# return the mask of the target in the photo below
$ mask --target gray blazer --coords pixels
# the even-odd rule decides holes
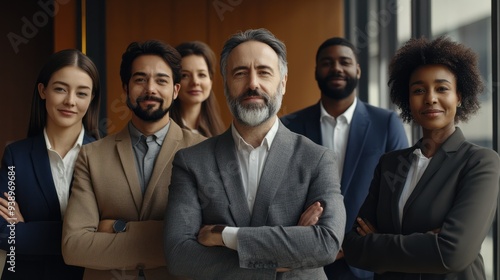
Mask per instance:
[[[249,211],[243,188],[235,145],[230,129],[221,135],[207,140],[197,145],[179,151],[174,158],[173,171],[165,220],[165,254],[171,273],[201,279],[326,279],[322,266],[334,261],[344,235],[345,213],[334,156],[331,151],[314,143],[305,137],[291,132],[280,123],[278,131],[270,149],[260,181],[252,215]],[[223,247],[205,247],[197,242],[197,234],[202,224],[219,224],[240,227],[238,234],[238,251]],[[296,226],[303,211],[316,200],[324,202],[324,212],[315,226]],[[276,269],[281,267],[292,268],[288,273],[276,273]]]
[[[444,142],[429,164],[404,207],[402,223],[399,222],[398,203],[412,161],[413,151],[422,145],[421,141],[414,147],[389,153],[382,157],[376,169],[369,194],[360,211],[359,216],[369,221],[379,232],[362,237],[354,229],[346,235],[343,246],[345,256],[349,264],[364,269],[377,272],[375,279],[445,279],[476,280],[486,279],[480,249],[494,219],[499,190],[500,161],[498,154],[492,150],[477,146],[466,141],[460,129],[456,128],[455,132]],[[440,228],[439,235],[428,232]]]

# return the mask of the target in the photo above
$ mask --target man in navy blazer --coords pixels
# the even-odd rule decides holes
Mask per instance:
[[[408,147],[408,141],[401,121],[395,112],[372,106],[357,99],[355,91],[361,73],[356,54],[356,48],[348,41],[342,38],[335,37],[327,40],[319,47],[316,57],[315,77],[321,92],[321,101],[314,105],[281,118],[283,124],[292,131],[306,136],[316,143],[333,149],[336,155],[341,177],[341,191],[344,197],[344,202],[346,209],[346,231],[352,227],[359,210],[367,195],[374,170],[381,155],[387,152]],[[343,258],[344,253],[340,252],[335,263],[324,267],[329,279],[373,279],[373,273],[349,267]]]

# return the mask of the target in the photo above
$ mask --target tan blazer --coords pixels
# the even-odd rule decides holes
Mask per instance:
[[[172,121],[156,162],[151,178],[144,196],[142,195],[128,126],[118,133],[91,144],[83,146],[76,162],[72,192],[64,219],[62,241],[62,253],[66,263],[86,267],[84,279],[137,279],[139,269],[143,268],[146,279],[178,279],[168,274],[163,249],[163,219],[166,207],[171,174],[173,157],[178,150],[202,141],[204,137],[182,129]],[[96,232],[99,222],[104,219],[123,219],[128,221],[126,231],[116,234]]]

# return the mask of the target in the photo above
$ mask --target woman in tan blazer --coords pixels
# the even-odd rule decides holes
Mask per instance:
[[[348,264],[375,272],[375,279],[446,279],[477,280],[486,279],[483,261],[480,253],[481,245],[491,226],[495,215],[499,185],[500,159],[495,151],[478,146],[466,141],[461,131],[455,124],[460,121],[465,121],[479,109],[478,95],[482,92],[483,87],[477,63],[477,56],[472,50],[445,37],[430,41],[424,38],[410,40],[397,52],[390,65],[391,100],[401,109],[401,116],[406,122],[414,121],[422,127],[423,137],[411,148],[388,153],[381,157],[373,178],[369,194],[360,211],[357,223],[344,239],[343,248]]]

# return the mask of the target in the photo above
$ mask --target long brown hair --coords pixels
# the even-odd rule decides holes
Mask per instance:
[[[198,125],[196,128],[201,134],[207,137],[215,136],[220,134],[226,129],[220,115],[220,110],[213,89],[211,89],[208,98],[202,102]],[[200,41],[193,41],[180,44],[176,48],[182,58],[191,55],[195,55],[202,56],[206,62],[210,78],[213,81],[215,70],[215,55],[208,45]],[[186,128],[182,121],[181,112],[180,98],[177,98],[173,103],[171,110],[170,117],[178,124],[182,127]]]
[[[76,49],[67,49],[52,54],[47,62],[40,71],[34,87],[28,133],[28,137],[32,137],[42,133],[47,121],[46,101],[40,97],[37,84],[42,83],[46,88],[51,78],[54,73],[63,68],[69,66],[75,66],[86,72],[92,80],[92,94],[93,98],[85,115],[82,120],[83,125],[86,132],[96,139],[100,138],[98,126],[98,119],[100,99],[100,84],[98,71],[94,63],[85,55],[80,51]]]

